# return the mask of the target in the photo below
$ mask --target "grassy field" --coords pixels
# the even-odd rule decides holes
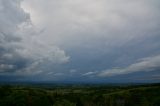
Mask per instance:
[[[41,86],[43,85],[38,86],[30,85],[1,85],[0,88],[0,106],[160,106],[160,84],[151,84],[149,85],[98,85],[68,85],[62,86],[64,85],[58,86],[53,86],[49,85]]]

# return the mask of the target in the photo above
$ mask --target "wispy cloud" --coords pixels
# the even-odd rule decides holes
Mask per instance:
[[[158,69],[160,69],[160,55],[156,55],[158,56],[149,57],[141,59],[139,62],[132,64],[124,68],[116,68],[105,70],[98,74],[98,76],[104,77],[113,76],[127,74],[136,72],[145,71],[154,71]]]
[[[81,75],[83,76],[89,76],[94,75],[98,72],[96,71],[89,71],[91,72],[87,72],[83,74]]]

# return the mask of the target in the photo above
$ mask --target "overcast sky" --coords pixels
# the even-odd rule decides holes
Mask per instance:
[[[104,82],[160,82],[160,12],[159,14],[160,6],[160,0],[0,0],[0,81],[6,80],[7,81],[29,81],[63,81]]]

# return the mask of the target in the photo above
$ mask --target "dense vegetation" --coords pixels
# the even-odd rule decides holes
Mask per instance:
[[[152,85],[147,85],[127,86],[76,86],[72,86],[42,87],[21,86],[1,86],[0,89],[0,106],[160,106],[160,84],[156,84]]]

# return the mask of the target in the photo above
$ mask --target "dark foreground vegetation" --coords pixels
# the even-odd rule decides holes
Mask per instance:
[[[134,86],[120,85],[115,86],[99,85],[91,85],[85,86],[81,85],[75,86],[76,85],[64,86],[59,86],[53,87],[49,86],[47,87],[29,86],[25,86],[11,85],[13,86],[1,85],[0,88],[0,106],[160,106],[160,84],[153,84],[151,85],[138,85]]]

